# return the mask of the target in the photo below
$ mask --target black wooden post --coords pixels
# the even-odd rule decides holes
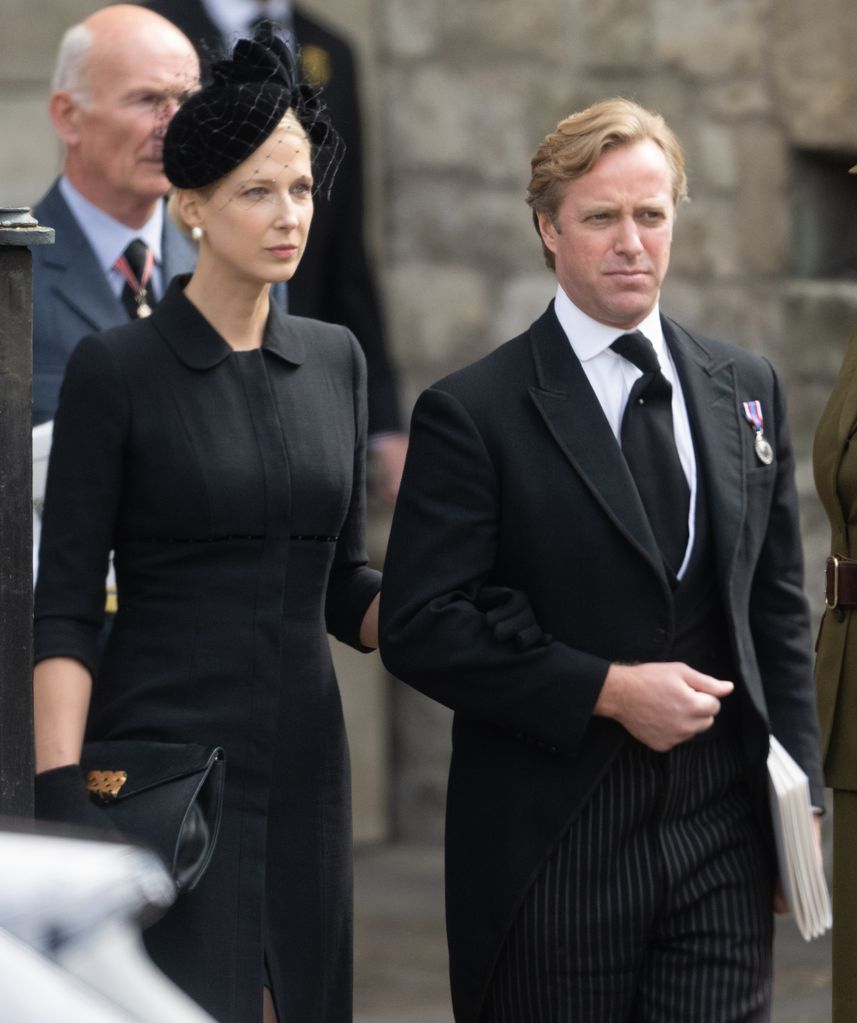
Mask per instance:
[[[32,816],[33,737],[32,733],[32,481],[31,387],[32,383],[32,244],[53,244],[54,230],[39,226],[26,208],[0,208],[0,814],[21,817]]]

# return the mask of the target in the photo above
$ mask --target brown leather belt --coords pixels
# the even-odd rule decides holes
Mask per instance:
[[[857,560],[846,558],[842,556],[835,555],[828,558],[826,564],[826,584],[825,603],[827,608],[832,609],[839,607],[857,606]]]

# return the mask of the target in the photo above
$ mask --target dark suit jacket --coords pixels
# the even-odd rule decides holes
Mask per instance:
[[[346,147],[343,159],[335,178],[330,198],[316,195],[314,216],[307,247],[298,270],[289,284],[289,312],[348,326],[357,337],[367,358],[370,434],[401,429],[395,375],[388,356],[382,314],[364,240],[364,200],[362,132],[354,56],[348,42],[295,7],[294,12],[295,36],[306,57],[305,74],[324,69],[328,76],[319,83],[330,116]],[[225,43],[200,0],[150,0],[141,4],[175,23],[200,50],[203,59],[223,50]]]
[[[56,229],[55,245],[33,247],[33,425],[52,419],[58,403],[59,391],[68,358],[82,336],[128,322],[128,315],[120,300],[113,292],[90,245],[55,182],[32,211],[41,224]],[[162,247],[163,277],[165,284],[176,274],[192,270],[196,260],[195,248],[176,228],[169,216],[165,214]]]
[[[381,605],[381,653],[390,672],[455,710],[447,821],[447,907],[454,1008],[459,1023],[476,1023],[495,956],[527,886],[628,735],[617,723],[591,715],[610,662],[668,660],[675,622],[673,597],[654,538],[616,439],[551,307],[525,333],[423,393],[413,415],[410,448],[387,553]],[[716,563],[741,693],[742,731],[753,786],[761,797],[768,729],[779,737],[812,778],[815,799],[822,799],[811,675],[811,651],[791,450],[780,387],[768,362],[731,345],[696,336],[665,318],[664,328],[686,396],[699,471],[705,474]],[[499,642],[474,602],[484,585],[510,587],[525,592],[550,643],[521,649],[515,641]],[[776,458],[769,467],[759,463],[740,403],[759,398]]]
[[[128,315],[121,301],[113,292],[92,248],[55,182],[32,211],[41,224],[56,229],[55,245],[33,247],[33,425],[52,419],[57,407],[60,387],[69,356],[81,338],[89,334],[128,322]],[[196,262],[196,248],[176,227],[169,215],[165,213],[162,240],[162,267],[164,288],[175,275],[192,271]],[[286,303],[286,285],[277,283],[271,291],[273,300],[284,307]]]

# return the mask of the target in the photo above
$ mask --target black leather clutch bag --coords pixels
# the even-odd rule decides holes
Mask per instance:
[[[85,743],[81,759],[87,787],[93,799],[108,815],[118,831],[158,852],[168,867],[179,892],[191,892],[203,875],[213,854],[221,819],[225,764],[222,748],[190,744],[161,743],[144,740],[117,740]]]

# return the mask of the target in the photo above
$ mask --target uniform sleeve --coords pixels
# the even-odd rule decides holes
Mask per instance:
[[[368,566],[365,537],[366,499],[366,448],[367,416],[365,359],[354,337],[348,332],[351,351],[354,414],[355,418],[355,444],[353,458],[352,488],[348,510],[337,543],[327,591],[325,611],[328,631],[338,639],[359,650],[368,650],[359,642],[359,633],[365,612],[381,585],[381,574]]]
[[[128,420],[128,403],[124,383],[107,344],[95,335],[82,340],[68,363],[55,420],[48,472],[35,599],[34,654],[36,661],[55,656],[67,656],[81,661],[91,672],[95,667],[97,637],[104,619],[105,581],[121,489],[123,440]]]

